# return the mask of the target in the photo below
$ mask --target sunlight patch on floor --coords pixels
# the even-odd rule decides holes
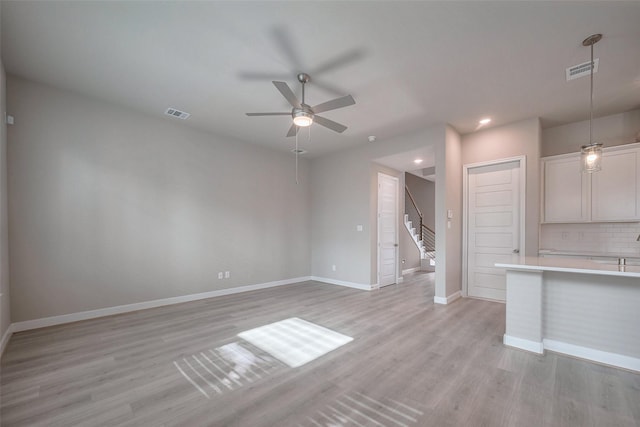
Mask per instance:
[[[366,426],[370,425],[383,427],[388,426],[408,427],[418,422],[420,416],[425,415],[422,411],[392,399],[386,398],[382,400],[377,400],[358,392],[345,394],[315,413],[314,416],[306,417],[306,421],[311,425],[319,427],[333,427]]]
[[[238,336],[264,351],[293,368],[301,366],[318,358],[352,341],[353,338],[298,318],[291,318],[242,332]]]
[[[183,377],[203,395],[208,398],[233,390],[258,380],[285,366],[283,364],[269,355],[257,349],[251,349],[247,343],[234,342],[223,346],[207,350],[173,361],[174,366]]]

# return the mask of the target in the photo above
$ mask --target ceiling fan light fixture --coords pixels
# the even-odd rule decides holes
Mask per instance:
[[[299,127],[306,127],[310,126],[313,122],[313,115],[307,113],[303,111],[302,111],[293,116],[293,120],[294,124]]]

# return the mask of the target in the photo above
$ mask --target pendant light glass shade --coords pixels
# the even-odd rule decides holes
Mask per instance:
[[[593,45],[602,39],[602,34],[593,34],[587,38],[582,42],[583,46],[590,46],[591,53],[590,88],[590,108],[589,131],[589,144],[581,146],[581,154],[582,172],[587,173],[593,173],[601,170],[602,150],[603,144],[593,142],[592,132],[593,118],[593,72],[594,64]]]
[[[596,172],[601,170],[602,150],[603,144],[597,143],[581,146],[581,155],[582,171],[586,173],[591,173]]]

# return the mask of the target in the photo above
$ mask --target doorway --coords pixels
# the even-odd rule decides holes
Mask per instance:
[[[464,176],[463,261],[463,289],[466,296],[501,301],[506,301],[506,277],[504,269],[494,267],[497,262],[507,263],[515,261],[524,251],[524,239],[525,211],[524,207],[525,183],[525,157],[519,157],[481,164],[465,165],[463,169]]]
[[[396,283],[397,279],[398,260],[398,198],[399,178],[381,173],[378,173],[378,219],[377,223],[378,245],[378,286],[381,287]]]

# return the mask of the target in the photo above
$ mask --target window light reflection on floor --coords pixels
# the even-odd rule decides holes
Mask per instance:
[[[301,319],[294,317],[239,333],[239,337],[275,357],[292,368],[301,366],[344,345],[353,340],[353,338]]]

